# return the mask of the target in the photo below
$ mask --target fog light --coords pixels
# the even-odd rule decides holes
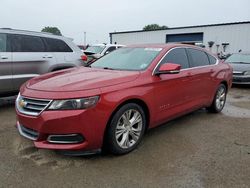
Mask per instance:
[[[83,142],[84,140],[83,136],[79,134],[66,134],[64,135],[49,135],[47,139],[47,140],[49,143],[62,144],[75,144]]]

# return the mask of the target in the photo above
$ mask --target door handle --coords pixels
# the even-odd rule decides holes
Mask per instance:
[[[0,58],[4,60],[4,59],[8,59],[8,57],[6,56],[1,56]]]
[[[53,56],[51,55],[47,55],[43,56],[43,58],[53,58]]]

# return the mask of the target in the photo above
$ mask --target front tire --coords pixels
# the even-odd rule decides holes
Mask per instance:
[[[224,84],[220,84],[215,94],[212,105],[211,106],[207,108],[209,112],[216,113],[218,113],[222,111],[225,105],[227,92],[226,86]]]
[[[135,149],[140,142],[142,138],[145,131],[146,123],[146,117],[142,107],[134,103],[128,103],[121,107],[114,115],[109,125],[107,132],[106,143],[107,141],[107,149],[113,154],[119,154],[119,155],[128,153]]]

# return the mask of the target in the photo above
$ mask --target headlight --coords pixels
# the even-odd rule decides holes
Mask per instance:
[[[245,70],[244,75],[250,75],[250,71],[246,71]]]
[[[77,99],[59,100],[54,100],[51,104],[48,109],[51,110],[68,110],[85,109],[90,108],[94,106],[95,106],[99,99],[99,96],[95,96],[93,97]]]

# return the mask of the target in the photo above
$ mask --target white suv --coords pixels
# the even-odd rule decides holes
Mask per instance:
[[[88,57],[88,64],[90,64],[97,59],[98,59],[103,56],[119,48],[124,47],[124,45],[114,44],[94,44],[96,45],[92,45],[87,48],[84,52]]]
[[[86,65],[86,57],[82,51],[73,43],[71,39],[61,36],[59,36],[47,33],[26,31],[21,30],[5,29],[0,29],[0,95],[8,95],[17,92],[22,83],[33,77],[49,72],[83,65]]]

